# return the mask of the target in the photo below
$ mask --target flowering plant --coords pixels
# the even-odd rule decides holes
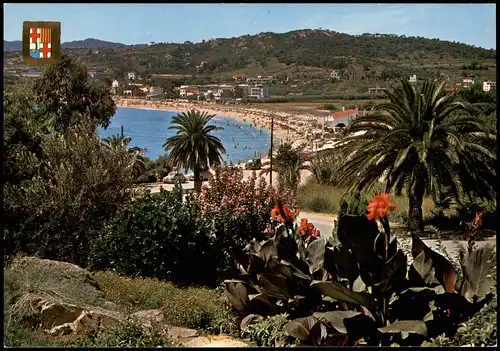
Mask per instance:
[[[390,229],[389,222],[387,217],[389,211],[394,211],[397,206],[390,204],[389,196],[386,192],[381,194],[376,194],[373,200],[369,200],[367,207],[366,207],[368,212],[367,217],[368,220],[373,220],[374,218],[381,230],[384,234],[385,238],[385,258],[388,259],[388,249],[389,243]]]
[[[320,237],[320,231],[314,227],[315,226],[306,219],[307,218],[301,218],[301,223],[298,229],[300,237],[305,238],[305,242],[309,242],[315,239]]]

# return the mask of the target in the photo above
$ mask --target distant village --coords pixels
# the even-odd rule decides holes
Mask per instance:
[[[271,75],[266,76],[248,77],[243,74],[233,76],[233,82],[201,85],[183,85],[172,88],[173,95],[180,99],[213,101],[218,102],[236,102],[245,99],[265,99],[269,97],[269,87],[277,79]],[[146,79],[134,72],[127,72],[124,77],[117,77],[112,79],[110,89],[112,94],[118,97],[164,98],[167,93],[163,86],[152,83],[151,79]],[[469,75],[458,80],[452,80],[448,77],[442,77],[448,81],[443,89],[447,92],[456,92],[468,88],[477,83],[474,75]],[[30,69],[22,72],[9,70],[5,71],[22,77],[35,78],[41,75],[39,70]],[[89,69],[88,74],[91,78],[98,79],[105,77],[109,77],[109,73],[98,71],[94,69]],[[482,81],[482,90],[488,92],[496,89],[496,81]],[[382,86],[369,87],[367,93],[374,96],[380,95],[386,87]],[[339,70],[333,70],[327,75],[327,79],[340,80]],[[409,75],[408,81],[413,82],[418,82],[417,74]],[[287,78],[282,83],[289,82]]]

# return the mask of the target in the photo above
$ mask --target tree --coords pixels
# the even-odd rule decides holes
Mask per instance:
[[[113,101],[108,87],[97,81],[88,80],[87,68],[70,55],[63,52],[60,60],[57,64],[49,66],[38,79],[34,82],[32,90],[33,94],[32,106],[37,105],[39,113],[47,118],[52,118],[54,122],[54,128],[58,131],[62,131],[73,125],[78,124],[83,119],[90,121],[92,126],[101,126],[106,128],[109,124],[111,117],[116,113],[116,107]]]
[[[201,177],[201,172],[209,168],[209,166],[215,164],[219,165],[222,161],[222,156],[226,151],[222,143],[218,137],[210,134],[211,132],[223,130],[223,128],[208,124],[215,116],[207,113],[191,110],[192,111],[180,113],[172,118],[170,129],[178,130],[176,135],[168,138],[163,145],[164,149],[169,153],[169,161],[172,166],[187,169],[192,169],[194,174],[194,184],[197,192],[201,191],[202,182]]]
[[[299,150],[293,148],[291,142],[285,142],[279,146],[273,159],[273,171],[277,171],[279,184],[283,189],[290,190],[296,193],[300,180],[300,170],[308,168],[303,165],[303,158]],[[268,168],[261,171],[261,174],[269,173],[271,168]]]
[[[347,160],[336,173],[335,178],[352,189],[370,188],[380,180],[385,182],[387,191],[395,189],[397,194],[405,190],[409,200],[408,227],[410,231],[423,230],[422,203],[425,195],[432,195],[434,199],[439,198],[441,193],[450,192],[459,202],[465,194],[474,194],[488,198],[494,197],[496,193],[495,178],[496,155],[486,143],[496,138],[480,120],[470,115],[471,105],[461,100],[457,95],[452,93],[439,97],[445,83],[427,79],[422,85],[411,84],[403,78],[400,85],[384,92],[390,102],[376,105],[367,116],[354,120],[346,130],[347,135],[343,143],[335,148],[334,152],[343,152]]]
[[[137,147],[127,148],[131,141],[131,137],[123,137],[119,134],[115,134],[107,137],[103,139],[103,144],[108,150],[121,149],[125,150],[134,157],[134,160],[132,168],[132,173],[135,178],[137,178],[145,172],[146,170],[145,160],[143,156],[141,156]]]

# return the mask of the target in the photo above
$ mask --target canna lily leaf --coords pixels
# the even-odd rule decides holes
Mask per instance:
[[[334,328],[340,333],[347,334],[346,328],[344,324],[344,318],[350,318],[360,314],[360,312],[350,311],[332,311],[328,312],[317,312],[312,315],[320,320],[325,320]]]
[[[323,267],[325,251],[326,242],[326,238],[320,238],[315,240],[308,246],[307,251],[307,260],[309,267],[311,275],[312,274],[317,271]]]
[[[403,339],[407,338],[410,333],[414,333],[422,335],[427,337],[427,329],[426,325],[424,321],[416,320],[404,320],[400,321],[396,321],[388,326],[382,328],[378,328],[379,331],[383,333],[392,333],[390,334],[400,333]]]
[[[496,251],[490,246],[484,246],[472,252],[463,262],[464,276],[464,283],[460,292],[469,302],[479,301],[495,289],[495,282],[494,278],[496,274]]]

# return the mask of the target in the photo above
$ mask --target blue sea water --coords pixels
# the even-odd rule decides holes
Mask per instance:
[[[165,152],[162,146],[168,137],[175,135],[176,131],[167,129],[170,125],[172,117],[180,111],[151,110],[119,107],[115,115],[111,120],[111,124],[107,129],[99,128],[99,134],[101,138],[120,133],[121,126],[123,126],[125,136],[129,136],[132,138],[130,146],[136,146],[149,149],[145,156],[151,159],[156,159]],[[270,135],[268,130],[256,128],[244,123],[225,117],[215,117],[210,123],[224,128],[224,130],[213,133],[220,138],[226,149],[226,154],[223,158],[228,162],[246,161],[260,154],[266,155],[270,145]]]

